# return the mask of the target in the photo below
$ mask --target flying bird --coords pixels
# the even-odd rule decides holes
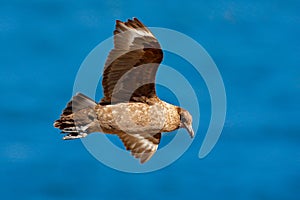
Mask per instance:
[[[163,58],[163,52],[157,39],[145,25],[136,18],[123,22],[117,20],[114,32],[114,48],[111,50],[105,63],[102,83],[104,96],[99,103],[81,93],[77,93],[71,100],[61,114],[59,119],[54,122],[54,127],[59,128],[63,134],[67,134],[62,139],[67,140],[82,138],[94,132],[100,132],[117,135],[122,141],[127,150],[130,150],[132,155],[143,163],[149,160],[156,151],[161,139],[162,132],[170,132],[181,128],[185,128],[191,137],[194,138],[194,132],[192,126],[192,117],[188,111],[180,107],[168,103],[159,99],[156,94],[155,85],[155,76],[159,66]]]

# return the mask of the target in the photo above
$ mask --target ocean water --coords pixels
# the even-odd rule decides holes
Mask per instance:
[[[300,103],[300,13],[300,3],[296,1],[248,1],[244,0],[180,1],[98,1],[94,0],[78,1],[70,1],[46,0],[42,1],[0,0],[0,89],[1,93],[0,116],[1,133],[0,146],[0,185],[1,199],[181,199],[185,198],[208,199],[300,199]],[[107,167],[91,156],[79,140],[73,141],[63,141],[60,134],[52,125],[71,96],[76,75],[81,63],[91,50],[101,42],[111,36],[116,19],[124,20],[136,16],[148,26],[170,28],[188,35],[193,38],[203,46],[214,60],[223,78],[227,96],[227,117],[221,137],[212,152],[205,159],[198,159],[198,152],[204,137],[200,131],[191,146],[175,163],[161,170],[144,174],[131,174],[117,171]],[[203,120],[199,125],[205,129],[209,122],[209,98],[203,82],[198,92],[203,92]],[[176,100],[168,90],[161,87],[157,90],[162,99],[176,103]],[[171,55],[163,61],[171,66],[187,65],[184,61]],[[165,142],[173,138],[172,134],[167,134]],[[186,76],[192,75],[193,71],[186,71]]]

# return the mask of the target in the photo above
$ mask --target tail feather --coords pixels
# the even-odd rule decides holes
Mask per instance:
[[[96,114],[93,108],[96,106],[96,102],[81,93],[77,93],[67,105],[63,111],[59,119],[54,122],[54,126],[62,131],[60,132],[68,134],[62,139],[73,139],[85,137],[89,133],[94,129],[98,122]]]

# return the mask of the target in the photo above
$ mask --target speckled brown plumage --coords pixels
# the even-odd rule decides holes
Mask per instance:
[[[192,128],[192,118],[189,112],[179,107],[160,100],[156,95],[155,86],[155,76],[159,65],[163,58],[163,53],[157,40],[147,27],[135,18],[126,22],[116,21],[116,28],[114,32],[114,48],[110,53],[105,64],[102,84],[104,92],[104,96],[98,104],[96,102],[82,94],[75,95],[64,110],[59,119],[55,121],[54,126],[66,134],[63,139],[73,139],[85,137],[89,134],[95,132],[101,132],[109,134],[115,134],[119,136],[127,150],[130,150],[132,155],[137,158],[143,163],[149,160],[157,150],[161,137],[161,132],[169,132],[181,128],[186,128],[192,138],[194,135]]]

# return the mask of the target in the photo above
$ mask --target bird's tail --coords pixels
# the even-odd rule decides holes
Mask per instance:
[[[70,139],[75,139],[85,137],[88,133],[95,132],[99,126],[97,116],[95,112],[95,108],[96,104],[95,101],[84,95],[78,92],[67,105],[59,119],[54,122],[54,127],[61,129],[61,133],[68,134],[62,138],[65,140]]]

